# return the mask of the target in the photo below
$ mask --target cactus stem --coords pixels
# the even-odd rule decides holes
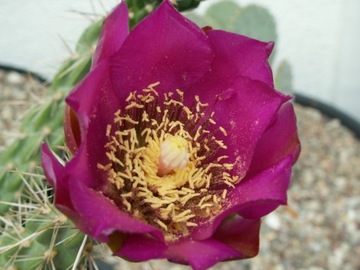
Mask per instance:
[[[43,230],[39,231],[38,231],[31,234],[26,237],[19,239],[20,240],[12,244],[3,246],[0,247],[0,253],[3,252],[5,252],[12,249],[16,247],[27,247],[30,242],[31,244],[31,240],[35,238],[43,232]]]
[[[22,180],[23,182],[26,186],[30,192],[33,197],[31,198],[35,198],[36,201],[43,206],[44,203],[42,199],[45,197],[41,198],[40,198],[37,193],[30,184],[27,180],[27,178],[23,176],[25,174],[18,171],[17,172]],[[36,184],[36,188],[39,190],[37,191],[41,191],[41,190]],[[34,174],[30,174],[33,176],[34,176]],[[34,208],[37,209],[38,207]],[[29,175],[29,173],[26,174]],[[34,181],[33,181],[34,183],[36,182]]]
[[[85,235],[81,245],[78,252],[72,268],[72,270],[76,270],[76,268],[79,263],[85,247],[88,237],[89,236]]]
[[[55,249],[51,248],[47,250],[44,254],[44,255],[43,259],[48,263],[52,261],[57,254],[57,251]]]

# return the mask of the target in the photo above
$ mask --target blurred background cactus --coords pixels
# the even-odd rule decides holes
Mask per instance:
[[[11,269],[92,269],[96,269],[93,248],[96,243],[74,228],[73,224],[52,205],[53,194],[44,177],[39,163],[40,159],[39,148],[45,140],[60,157],[65,157],[63,149],[64,143],[63,126],[64,98],[69,92],[89,71],[93,54],[101,29],[103,17],[92,23],[83,33],[77,43],[75,53],[63,63],[54,77],[47,91],[47,95],[31,107],[24,118],[20,129],[23,136],[15,141],[0,154],[0,269]],[[266,10],[258,6],[252,5],[243,8],[231,1],[223,1],[210,7],[204,16],[191,13],[186,14],[201,26],[210,25],[214,28],[218,28],[243,34],[265,41],[277,41],[276,26],[273,18]],[[134,26],[161,3],[161,0],[126,0],[129,8],[130,27]],[[290,65],[283,61],[277,67],[275,77],[277,87],[281,90],[292,91]],[[173,2],[180,11],[184,11],[197,7],[202,0],[178,0]]]

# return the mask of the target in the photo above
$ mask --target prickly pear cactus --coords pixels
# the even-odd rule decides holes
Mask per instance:
[[[281,91],[289,94],[294,92],[294,88],[292,83],[292,79],[293,77],[291,67],[289,63],[285,60],[284,60],[280,62],[276,71],[275,78],[274,77],[276,84],[277,89]]]

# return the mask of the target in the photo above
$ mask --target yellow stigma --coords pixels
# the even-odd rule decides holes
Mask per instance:
[[[189,161],[190,155],[188,149],[188,143],[183,137],[177,136],[169,135],[161,145],[160,152],[158,171],[158,176],[163,176],[168,174],[175,169],[182,169],[186,167]]]

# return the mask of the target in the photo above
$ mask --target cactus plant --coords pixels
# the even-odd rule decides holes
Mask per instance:
[[[0,246],[0,265],[6,269],[13,267],[20,270],[37,269],[70,269],[80,262],[86,265],[86,252],[82,252],[92,245],[91,240],[77,230],[73,229],[72,223],[52,205],[52,197],[49,197],[49,188],[43,180],[43,175],[34,173],[26,173],[16,172],[23,183],[24,187],[21,195],[13,205],[17,207],[10,211],[0,219],[4,224],[1,231]]]

